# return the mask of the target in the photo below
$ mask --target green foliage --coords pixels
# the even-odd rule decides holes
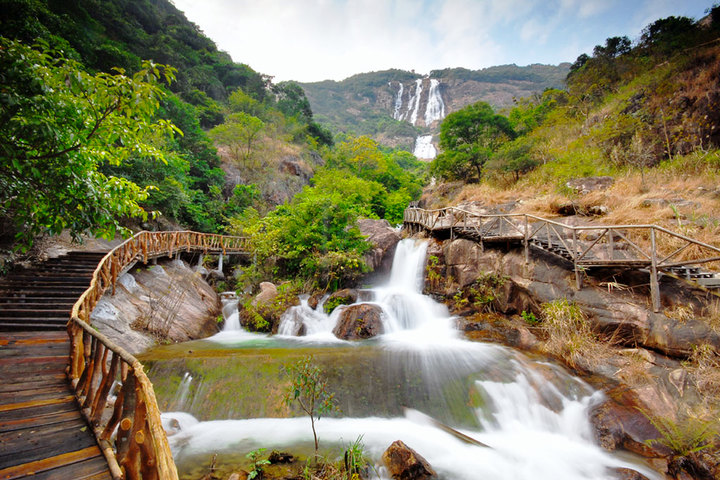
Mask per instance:
[[[682,415],[683,418],[676,420],[670,418],[651,415],[643,410],[639,409],[659,432],[661,438],[651,439],[645,442],[649,445],[658,444],[667,447],[677,456],[685,457],[712,447],[714,438],[719,434],[717,426],[713,420],[704,419],[690,415]]]
[[[320,367],[314,364],[312,356],[307,356],[285,369],[291,381],[285,396],[286,404],[298,403],[303,411],[310,417],[314,440],[316,461],[318,455],[319,443],[315,426],[315,421],[320,419],[323,414],[338,410],[334,403],[334,394],[328,391],[327,384]]]
[[[513,139],[516,135],[508,119],[501,115],[495,114],[491,106],[484,102],[478,102],[452,113],[446,117],[441,125],[440,136],[440,145],[442,152],[432,163],[432,173],[450,179],[467,179],[476,173],[478,181],[482,176],[483,168],[488,160],[497,152],[501,145]]]
[[[126,216],[146,218],[147,214],[140,204],[147,198],[150,186],[142,188],[125,178],[105,175],[99,170],[103,164],[119,166],[134,159],[143,159],[149,162],[167,162],[170,157],[165,143],[179,130],[170,121],[154,118],[163,93],[157,82],[173,80],[173,69],[147,62],[131,77],[120,71],[113,75],[104,73],[92,75],[85,72],[80,64],[45,46],[34,49],[15,41],[0,38],[0,82],[3,86],[0,98],[0,147],[2,155],[0,215],[14,220],[20,245],[29,246],[36,235],[46,231],[56,234],[67,228],[75,238],[86,231],[108,238],[113,238],[117,229],[125,232],[118,221]]]
[[[240,312],[242,324],[249,330],[259,332],[269,332],[274,331],[279,324],[281,318],[287,309],[299,303],[298,299],[299,287],[296,283],[287,282],[277,286],[277,294],[270,302],[253,305],[253,298],[248,298],[243,304],[243,308]]]
[[[523,320],[528,324],[532,326],[537,326],[540,322],[540,321],[535,315],[533,312],[528,312],[524,310],[523,310],[520,315]]]
[[[507,278],[501,275],[491,272],[487,272],[480,275],[472,284],[457,291],[453,298],[457,305],[462,307],[470,305],[479,312],[493,312],[493,302],[498,298],[499,290],[505,283]]]
[[[365,453],[365,449],[362,435],[359,435],[356,440],[346,447],[343,456],[344,460],[345,480],[355,480],[361,478],[361,476],[368,468],[370,464],[370,461]]]
[[[250,480],[257,478],[261,478],[263,471],[263,467],[272,463],[267,459],[260,459],[266,450],[266,448],[260,448],[250,452],[246,454],[246,458],[250,459],[252,463],[250,471],[248,473],[247,479]]]

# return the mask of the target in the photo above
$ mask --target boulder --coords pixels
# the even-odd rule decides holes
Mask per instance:
[[[447,272],[460,287],[467,286],[476,280],[480,273],[490,269],[488,265],[480,261],[483,252],[479,244],[470,240],[464,239],[458,239],[446,243],[443,250],[445,262],[447,267]]]
[[[333,330],[333,334],[338,338],[348,340],[356,340],[370,338],[383,333],[384,331],[382,320],[383,311],[379,306],[371,304],[359,304],[349,306],[343,310],[336,326]]]
[[[330,295],[325,301],[324,306],[325,313],[330,314],[338,305],[349,305],[355,303],[358,299],[359,292],[354,289],[341,289]]]
[[[309,307],[314,311],[317,307],[324,294],[320,293],[315,293],[308,298],[307,303]]]
[[[360,219],[356,222],[361,233],[372,246],[372,249],[365,253],[364,259],[371,271],[385,273],[390,270],[395,249],[401,238],[400,234],[397,230],[393,228],[387,220]]]
[[[221,307],[219,297],[212,287],[205,282],[202,277],[180,259],[162,262],[157,265],[140,266],[119,278],[114,296],[110,289],[103,296],[91,315],[92,324],[117,344],[132,354],[138,354],[159,341],[180,342],[207,337],[218,332],[217,318]]]
[[[567,187],[582,195],[595,191],[608,189],[614,182],[614,178],[607,176],[596,176],[594,177],[588,177],[573,179],[566,183]]]
[[[634,470],[627,468],[618,468],[620,467],[611,469],[613,473],[615,478],[618,480],[649,480],[647,477]]]
[[[391,444],[383,454],[382,459],[388,470],[391,477],[396,480],[421,480],[437,478],[437,474],[425,459],[418,453],[406,445],[402,441],[398,440]]]
[[[251,304],[252,306],[256,306],[264,304],[268,304],[272,302],[278,294],[277,287],[273,283],[269,282],[260,282],[260,291],[252,301]]]
[[[591,413],[591,421],[594,426],[598,443],[605,449],[611,451],[618,449],[625,449],[645,457],[663,457],[672,453],[668,448],[656,442],[650,444],[646,442],[662,437],[652,422],[641,412],[647,409],[652,411],[652,407],[642,404],[633,392],[623,387],[619,387],[608,391],[609,399],[595,407]]]

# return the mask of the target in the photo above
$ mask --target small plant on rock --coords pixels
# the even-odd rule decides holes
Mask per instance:
[[[315,459],[317,463],[319,443],[315,425],[315,421],[320,419],[321,415],[337,409],[334,400],[334,393],[329,392],[321,369],[313,363],[313,356],[306,356],[286,369],[291,381],[284,399],[287,405],[297,402],[301,408],[311,419],[311,426],[314,439]]]
[[[266,450],[265,448],[259,448],[248,453],[245,457],[252,461],[252,467],[248,474],[247,479],[250,480],[257,478],[262,478],[263,468],[265,465],[269,465],[271,462],[267,459],[262,459],[261,457]]]

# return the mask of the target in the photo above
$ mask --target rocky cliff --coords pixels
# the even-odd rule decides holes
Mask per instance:
[[[436,145],[440,122],[447,114],[478,101],[484,101],[499,109],[511,106],[514,98],[526,97],[549,88],[562,88],[569,68],[569,63],[556,66],[536,65],[521,67],[514,65],[497,66],[475,71],[459,68],[432,71],[429,75],[424,76],[411,72],[396,70],[359,74],[339,82],[329,81],[302,84],[317,119],[339,131],[369,135],[380,142],[414,151],[419,158],[434,158],[435,152],[428,144]]]
[[[220,313],[220,301],[216,292],[203,278],[201,274],[179,258],[152,265],[142,265],[119,277],[114,296],[111,291],[105,293],[91,314],[92,324],[117,344],[133,354],[137,354],[158,343],[186,341],[210,336],[218,331],[217,317]]]
[[[667,472],[669,478],[715,478],[720,472],[720,448],[703,448],[699,455],[681,456],[663,442],[662,425],[685,425],[715,409],[720,385],[718,375],[709,373],[718,367],[717,360],[720,349],[720,333],[698,315],[690,314],[679,320],[674,314],[679,308],[697,313],[712,300],[707,291],[693,287],[680,280],[668,278],[661,283],[664,305],[663,313],[653,313],[648,300],[647,275],[614,273],[612,283],[600,278],[588,277],[582,290],[575,288],[572,272],[551,256],[534,255],[526,265],[522,251],[485,249],[469,239],[433,240],[428,250],[426,290],[447,303],[458,318],[458,327],[470,338],[501,343],[542,354],[555,356],[606,392],[605,400],[596,406],[592,415],[598,442],[607,450],[625,449],[646,457],[656,470]],[[575,345],[566,343],[560,351],[552,347],[552,334],[546,326],[544,306],[564,298],[580,310],[589,323],[591,342]],[[698,348],[703,344],[710,361],[698,360]],[[685,476],[687,471],[694,472],[692,477]]]

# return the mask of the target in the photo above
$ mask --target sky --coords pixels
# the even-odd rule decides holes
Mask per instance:
[[[343,79],[358,73],[396,68],[426,74],[435,69],[462,67],[475,70],[495,65],[573,62],[582,53],[591,54],[595,45],[604,44],[607,37],[627,35],[631,40],[637,39],[644,27],[655,20],[673,15],[700,19],[714,2],[710,0],[173,0],[174,4],[211,39],[237,62],[247,64],[258,72],[273,76],[275,82],[290,80],[305,82]]]

